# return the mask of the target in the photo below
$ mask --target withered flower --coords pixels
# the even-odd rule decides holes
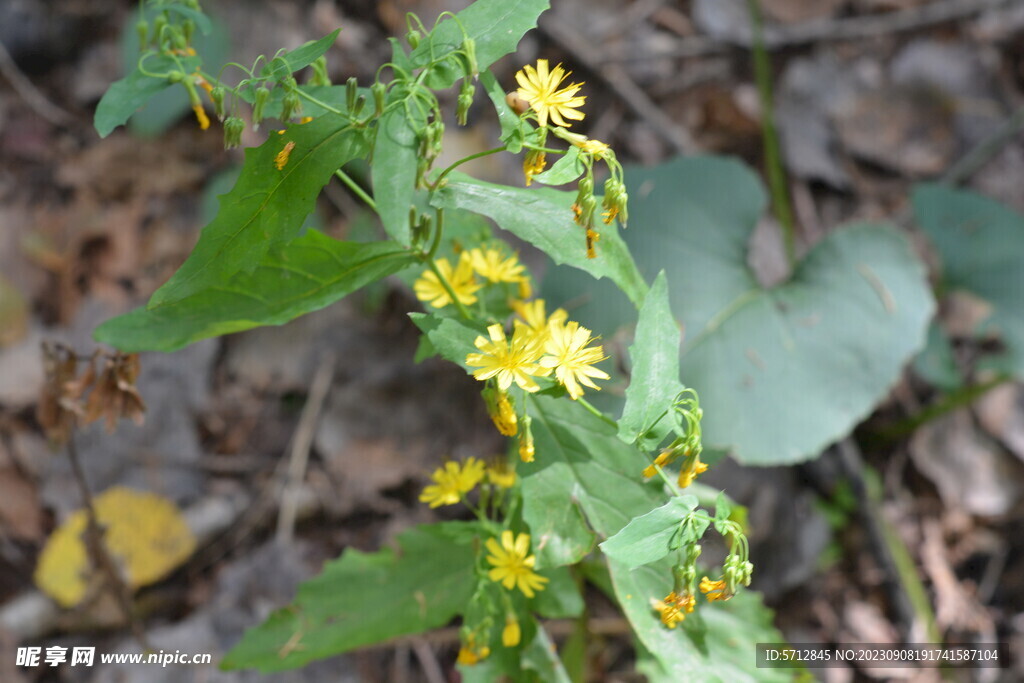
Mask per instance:
[[[78,403],[84,384],[76,381],[78,359],[72,350],[62,345],[43,342],[42,350],[45,379],[37,409],[37,419],[51,441],[56,444],[62,444],[67,441],[80,409]],[[86,371],[83,379],[90,373]]]
[[[103,357],[103,366],[88,398],[85,409],[84,422],[89,423],[105,416],[107,433],[113,432],[119,418],[130,418],[137,424],[142,424],[145,405],[135,385],[140,369],[138,355],[117,353]]]

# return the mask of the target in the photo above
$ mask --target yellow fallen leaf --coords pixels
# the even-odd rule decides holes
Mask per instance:
[[[121,569],[125,583],[133,589],[159,581],[187,559],[195,549],[195,539],[173,502],[154,494],[140,492],[124,487],[113,487],[94,499],[98,522],[105,527],[104,542]],[[34,578],[37,586],[63,607],[74,607],[84,598],[95,573],[84,544],[83,534],[87,526],[86,512],[78,509],[54,532],[41,552]]]

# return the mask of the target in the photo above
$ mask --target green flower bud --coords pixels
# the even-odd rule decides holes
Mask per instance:
[[[354,111],[358,95],[358,83],[356,77],[350,77],[346,83],[346,97],[347,109],[350,113]]]
[[[184,38],[187,43],[191,43],[194,34],[195,28],[195,22],[191,19],[186,19],[182,24],[182,29]]]
[[[216,115],[222,122],[225,116],[224,103],[225,94],[226,92],[224,86],[215,86],[209,93],[211,99],[214,105]]]
[[[358,116],[364,108],[366,101],[366,97],[360,94],[355,103],[355,105],[350,112],[352,116]]]
[[[224,144],[226,150],[240,146],[241,142],[241,136],[245,126],[244,122],[240,117],[231,116],[226,119],[223,124],[224,132]]]
[[[176,49],[183,52],[187,50],[188,46],[188,41],[180,30],[174,30],[172,34],[172,41],[175,48]]]
[[[143,20],[139,20],[135,26],[136,31],[138,36],[140,51],[145,50],[148,43],[148,37],[149,25],[147,21]]]
[[[168,72],[167,77],[168,82],[175,84],[182,82],[187,76],[182,72],[177,70],[172,71]]]
[[[467,123],[468,112],[473,102],[475,91],[475,86],[467,80],[464,80],[462,86],[457,102],[457,121],[459,125],[465,126]]]
[[[416,29],[412,29],[406,34],[406,38],[407,42],[412,49],[416,49],[421,42],[422,36],[420,32]]]
[[[285,94],[282,100],[282,110],[280,118],[283,121],[287,121],[293,117],[301,113],[301,101],[296,93],[293,91]]]
[[[468,71],[469,75],[476,77],[478,74],[478,66],[475,48],[475,40],[471,38],[466,38],[463,43],[462,47],[467,61]]]
[[[331,82],[327,70],[326,57],[322,55],[312,62],[313,75],[310,80],[310,84],[320,86],[330,86]]]
[[[256,91],[254,99],[253,112],[253,118],[254,130],[258,130],[258,126],[264,117],[264,111],[270,96],[270,90],[264,86],[260,86]]]
[[[374,98],[375,110],[375,115],[379,116],[383,113],[385,105],[386,87],[382,82],[375,82],[371,87],[371,92]]]
[[[158,15],[154,20],[153,25],[153,37],[154,41],[159,41],[163,39],[164,30],[168,24],[166,13]]]

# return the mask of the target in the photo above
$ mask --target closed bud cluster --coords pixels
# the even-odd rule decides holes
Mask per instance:
[[[378,81],[371,86],[371,91],[374,101],[375,111],[375,115],[379,116],[383,113],[385,105],[386,85]]]
[[[604,185],[604,196],[602,206],[604,210],[603,215],[603,222],[609,225],[617,216],[624,228],[626,227],[628,215],[627,210],[628,195],[622,182],[613,177],[607,180]]]
[[[475,86],[468,80],[464,80],[458,97],[457,114],[457,120],[459,125],[465,126],[467,123],[468,112],[473,102],[475,91]]]
[[[282,121],[286,121],[301,113],[301,102],[298,95],[294,90],[286,93],[282,99],[282,109],[280,117]]]
[[[241,136],[245,126],[244,122],[240,117],[231,116],[226,119],[223,124],[224,132],[224,143],[225,149],[229,149],[239,147],[241,143]]]
[[[224,87],[218,85],[210,90],[209,94],[214,106],[215,112],[219,120],[224,121],[225,115],[224,101],[226,92]]]
[[[253,121],[254,129],[258,130],[259,125],[264,118],[265,114],[265,108],[270,96],[270,90],[264,86],[260,86],[255,92],[252,117]]]
[[[313,72],[310,81],[310,85],[323,86],[329,86],[332,84],[329,76],[327,70],[326,58],[321,55],[311,64]]]

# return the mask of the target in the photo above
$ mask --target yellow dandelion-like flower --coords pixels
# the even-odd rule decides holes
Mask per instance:
[[[455,504],[461,500],[462,496],[470,491],[483,479],[485,472],[485,463],[471,456],[461,465],[456,462],[448,462],[442,468],[438,468],[430,477],[435,483],[426,487],[421,494],[419,500],[428,504],[432,508]]]
[[[509,648],[517,646],[521,640],[521,629],[518,620],[512,615],[506,616],[506,623],[502,633],[502,644]]]
[[[539,58],[536,68],[528,64],[514,76],[520,86],[517,92],[519,97],[529,102],[530,106],[537,114],[539,126],[546,126],[549,118],[556,125],[567,128],[572,125],[564,119],[583,120],[585,115],[576,109],[584,104],[586,96],[576,96],[583,83],[573,83],[561,89],[559,87],[569,74],[559,65],[549,70],[548,60]]]
[[[601,346],[587,347],[591,340],[591,331],[581,326],[575,321],[570,321],[564,325],[556,323],[549,325],[549,336],[544,345],[545,356],[540,360],[540,365],[545,368],[554,369],[556,378],[566,389],[573,400],[578,399],[584,393],[580,383],[596,390],[600,389],[591,378],[610,379],[609,375],[603,371],[591,366],[606,359]]]
[[[457,658],[457,663],[466,666],[472,666],[487,658],[490,653],[490,649],[487,645],[476,643],[476,634],[470,634],[460,648]]]
[[[468,252],[469,258],[473,268],[479,275],[494,283],[503,282],[515,283],[520,281],[524,276],[525,267],[519,262],[516,254],[504,259],[499,250],[474,248]]]
[[[437,268],[448,283],[460,303],[467,306],[477,301],[475,294],[483,285],[475,280],[471,262],[467,253],[463,252],[454,271],[447,258],[439,258],[436,262]],[[453,302],[449,294],[433,271],[427,269],[414,284],[414,291],[419,300],[430,303],[434,308],[441,308]]]
[[[522,320],[515,320],[514,325],[527,327],[538,341],[543,344],[549,337],[549,326],[553,324],[558,325],[566,323],[568,315],[564,309],[558,308],[549,317],[546,312],[545,299],[536,299],[529,302],[522,302],[518,301],[512,302],[512,307],[515,312]]]
[[[490,483],[501,488],[511,488],[516,483],[516,474],[514,470],[509,467],[508,463],[502,459],[494,462],[487,467],[487,478]]]
[[[513,590],[518,587],[528,599],[534,597],[536,591],[543,590],[548,579],[534,572],[535,555],[528,555],[530,544],[530,536],[524,533],[514,537],[512,531],[507,530],[502,533],[500,546],[495,538],[488,539],[485,545],[490,554],[486,559],[494,568],[488,572],[488,576],[492,581],[501,583],[507,590]]]
[[[475,341],[475,345],[482,353],[467,354],[466,365],[479,368],[472,373],[480,382],[495,377],[500,391],[507,391],[513,382],[528,392],[537,392],[539,387],[534,378],[550,374],[550,369],[538,365],[537,361],[543,350],[527,329],[521,327],[516,329],[511,340],[507,340],[505,332],[501,325],[495,324],[488,327],[489,339],[479,335]]]
[[[681,596],[673,591],[661,601],[652,599],[651,602],[652,607],[657,611],[663,624],[670,629],[673,629],[684,620],[687,613],[692,613],[694,609],[695,600],[693,596],[688,593]]]
[[[707,576],[704,576],[699,585],[700,590],[706,597],[709,602],[727,600],[733,596],[728,590],[728,586],[724,580],[711,581]]]

